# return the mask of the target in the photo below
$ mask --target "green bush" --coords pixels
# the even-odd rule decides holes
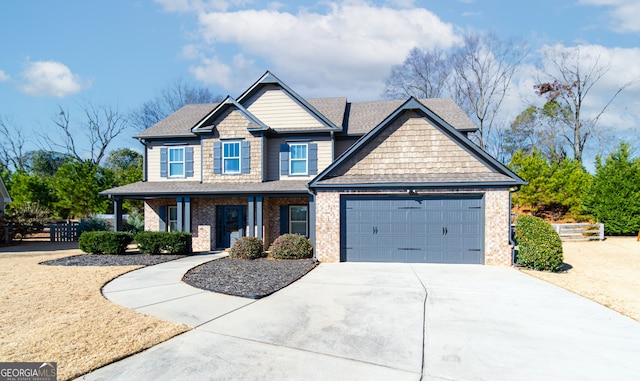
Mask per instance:
[[[135,240],[138,244],[138,247],[141,252],[147,254],[158,254],[162,253],[173,254],[188,254],[192,252],[192,238],[191,233],[181,232],[162,232],[142,231],[135,235]]]
[[[520,216],[517,221],[515,229],[517,244],[518,242],[518,256],[517,263],[523,266],[537,270],[545,270],[555,272],[561,270],[563,263],[563,252],[561,240],[558,234],[549,223],[537,217],[531,216]]]
[[[95,254],[125,254],[127,247],[132,241],[133,237],[130,233],[109,231],[92,231],[90,232],[83,232],[79,238],[79,247],[83,252]]]
[[[80,219],[78,226],[78,233],[96,231],[109,231],[114,229],[109,222],[103,219],[95,217],[84,218]]]
[[[134,235],[144,230],[144,215],[135,210],[130,212],[126,221],[124,224],[124,231],[130,232]]]
[[[277,238],[272,244],[269,249],[273,257],[277,259],[296,259],[311,258],[313,247],[310,241],[303,236],[296,234],[284,234]]]
[[[255,259],[267,256],[264,251],[264,245],[263,241],[259,238],[255,237],[242,237],[234,242],[230,250],[230,257],[236,259]]]

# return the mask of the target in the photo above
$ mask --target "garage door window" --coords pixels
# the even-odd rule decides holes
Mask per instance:
[[[304,205],[295,205],[289,207],[289,232],[293,234],[299,234],[304,236],[308,236],[308,207]]]

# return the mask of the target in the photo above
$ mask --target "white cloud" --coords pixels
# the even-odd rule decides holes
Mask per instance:
[[[612,23],[612,29],[622,33],[629,32],[640,32],[640,23],[638,23],[638,19],[640,19],[640,1],[636,0],[579,0],[580,4],[600,6],[605,6],[610,8],[609,14],[614,20]]]
[[[28,62],[25,69],[22,74],[24,82],[20,87],[21,91],[27,94],[37,96],[52,96],[60,98],[80,92],[83,88],[91,86],[89,82],[83,82],[80,77],[72,73],[70,69],[65,65],[59,62],[53,61],[37,61],[33,62]]]
[[[9,81],[11,79],[9,75],[7,74],[2,70],[0,70],[0,83],[3,82]]]
[[[373,6],[365,2],[346,2],[342,3],[329,3],[324,14],[301,9],[296,14],[275,9],[243,10],[231,12],[209,12],[199,11],[199,30],[203,43],[201,47],[199,62],[190,69],[200,79],[206,78],[207,83],[219,85],[234,93],[248,84],[246,77],[255,78],[268,68],[305,96],[324,96],[341,95],[356,99],[377,99],[382,91],[384,78],[389,74],[390,67],[403,61],[410,49],[416,46],[424,48],[439,47],[446,48],[461,42],[452,25],[442,22],[435,14],[423,8],[401,9]],[[238,50],[230,55],[222,53],[222,49],[234,44]],[[205,49],[216,48],[217,54],[206,54]],[[187,48],[188,56],[194,56],[193,45]],[[242,67],[236,66],[238,59],[243,63]],[[231,60],[222,57],[233,56]],[[254,62],[266,62],[259,65]]]

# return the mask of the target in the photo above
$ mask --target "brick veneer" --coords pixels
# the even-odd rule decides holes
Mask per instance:
[[[422,194],[484,193],[484,219],[485,225],[484,230],[485,264],[511,266],[511,247],[509,241],[510,217],[509,192],[505,190],[483,189],[462,189],[458,190],[448,190],[420,192]],[[340,262],[340,195],[345,194],[389,194],[401,192],[335,192],[319,191],[316,196],[316,257],[322,262]]]

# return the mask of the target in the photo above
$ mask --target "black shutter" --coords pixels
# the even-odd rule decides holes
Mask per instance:
[[[159,206],[158,210],[159,220],[159,231],[167,231],[166,219],[167,217],[167,210],[166,206]]]
[[[193,177],[194,175],[194,151],[193,147],[186,147],[185,150],[185,165],[186,167],[185,172],[185,176],[188,177]]]
[[[308,146],[308,171],[309,175],[316,175],[318,171],[318,162],[317,155],[318,149],[317,144],[311,142]]]
[[[281,144],[280,147],[280,174],[284,176],[288,176],[289,174],[289,145],[287,144]]]
[[[167,148],[160,148],[160,176],[165,178],[168,177],[168,152]]]
[[[280,235],[288,233],[288,227],[289,223],[288,219],[289,215],[289,207],[285,205],[280,207]]]
[[[250,173],[250,142],[246,141],[242,141],[241,144],[241,162],[242,174],[246,174]]]
[[[213,173],[216,174],[221,174],[222,172],[222,143],[220,142],[214,142],[213,147]]]

